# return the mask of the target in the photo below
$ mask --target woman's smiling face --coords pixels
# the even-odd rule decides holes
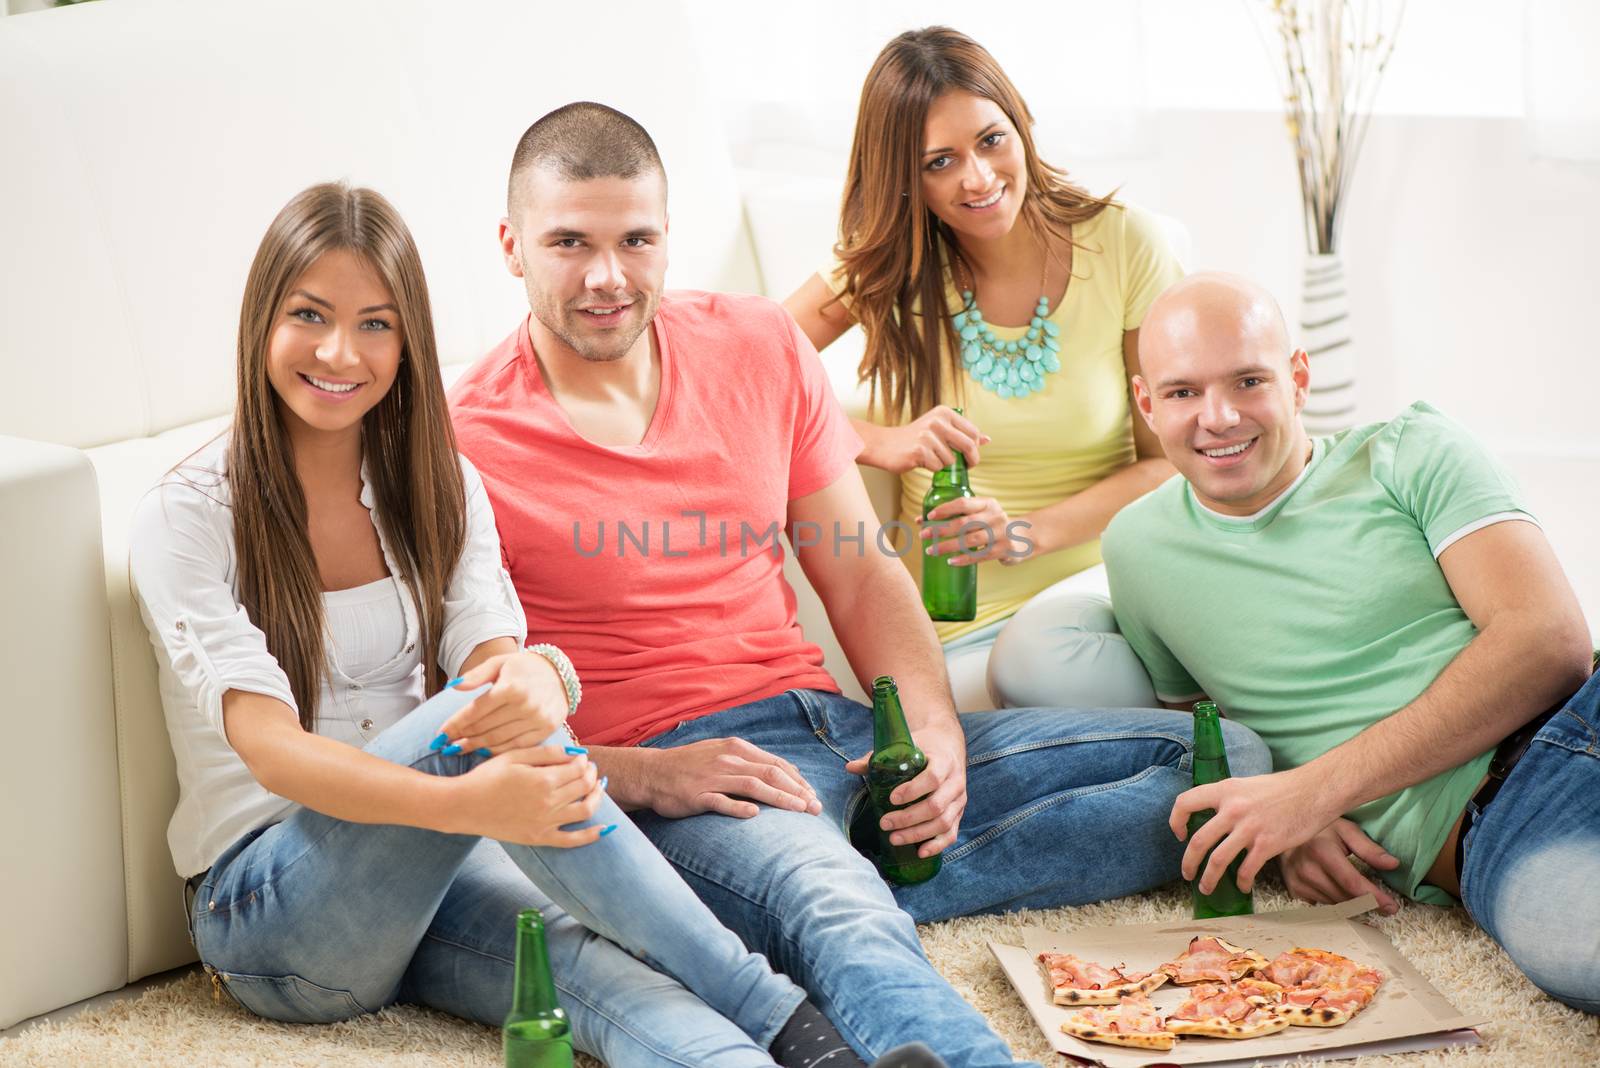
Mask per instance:
[[[936,98],[930,106],[925,126],[922,166],[922,194],[931,211],[961,236],[984,240],[1005,236],[1014,225],[1026,194],[1026,159],[1020,137],[1002,109],[991,99],[954,89]]]
[[[367,260],[347,250],[333,250],[322,255],[293,284],[271,329],[268,345],[267,376],[284,407],[287,423],[326,434],[350,430],[387,394],[397,375],[404,344],[395,298]]]

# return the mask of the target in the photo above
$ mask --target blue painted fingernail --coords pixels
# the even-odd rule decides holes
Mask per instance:
[[[612,823],[601,830],[599,837],[604,837],[616,830],[618,825]]]
[[[458,755],[462,750],[460,744],[452,744],[440,750],[441,755]]]
[[[464,676],[460,677],[457,677],[446,684],[446,688],[453,688],[463,680]]]
[[[608,777],[602,776],[599,781],[598,786],[602,791],[606,788],[608,781]]]
[[[430,744],[429,748],[435,751],[439,750],[445,746],[448,742],[448,736],[444,733],[440,733]]]
[[[476,754],[485,757],[493,756],[491,750],[486,747],[480,748],[475,751]]]
[[[582,755],[588,752],[586,748],[575,746],[566,746],[564,749],[565,753],[569,755]]]

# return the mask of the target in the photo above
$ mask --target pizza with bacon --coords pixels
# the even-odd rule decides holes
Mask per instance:
[[[1277,1012],[1297,1026],[1333,1027],[1343,1025],[1371,1002],[1384,979],[1382,972],[1329,951],[1302,947],[1281,954],[1261,970],[1261,978],[1282,988]]]
[[[1050,989],[1054,1003],[1058,1005],[1115,1005],[1121,997],[1132,994],[1147,994],[1164,984],[1168,977],[1160,971],[1125,974],[1120,967],[1110,968],[1083,960],[1071,954],[1055,953],[1040,953],[1036,959]]]
[[[1203,982],[1230,983],[1267,965],[1267,959],[1256,951],[1236,946],[1216,936],[1197,936],[1191,940],[1186,951],[1176,959],[1160,966],[1157,970],[1166,974],[1178,985]]]
[[[1084,1040],[1163,1051],[1172,1049],[1176,1039],[1165,1027],[1163,1018],[1143,992],[1123,997],[1114,1008],[1092,1007],[1078,1011],[1060,1025],[1062,1032]]]
[[[1190,988],[1188,999],[1166,1017],[1166,1028],[1170,1033],[1233,1039],[1248,1039],[1282,1031],[1290,1026],[1290,1021],[1273,1010],[1276,985],[1246,979],[1237,984],[1200,984]]]

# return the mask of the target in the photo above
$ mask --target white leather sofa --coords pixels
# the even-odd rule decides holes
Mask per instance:
[[[687,20],[679,3],[641,0],[606,8],[604,41],[593,43],[593,10],[501,0],[456,4],[424,0],[119,0],[0,19],[0,673],[8,682],[3,724],[11,745],[0,781],[0,1028],[192,960],[165,832],[177,792],[151,651],[128,584],[125,528],[136,500],[167,469],[224,427],[231,404],[238,306],[249,261],[268,222],[290,196],[311,182],[339,177],[379,189],[396,204],[414,231],[428,272],[443,360],[451,377],[505,336],[526,312],[523,290],[504,270],[494,241],[511,151],[528,122],[570,99],[601,99],[637,117],[658,140],[671,181],[671,286],[784,293],[798,282],[793,264],[816,264],[831,243],[837,188],[776,182],[743,196],[719,120],[695,70]],[[802,623],[844,685],[856,689],[814,594],[791,563]],[[847,337],[826,353],[832,379],[847,391],[860,348]],[[865,472],[882,515],[894,508],[894,479]]]

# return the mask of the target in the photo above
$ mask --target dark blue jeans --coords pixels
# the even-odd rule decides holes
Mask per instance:
[[[962,715],[967,740],[969,800],[957,841],[944,855],[943,871],[928,883],[892,890],[849,844],[843,828],[865,785],[843,765],[872,748],[871,709],[834,693],[792,691],[685,723],[645,743],[658,748],[735,735],[793,763],[816,790],[825,809],[821,817],[767,808],[748,821],[710,813],[676,820],[641,812],[635,820],[722,921],[808,991],[854,1046],[875,1056],[902,1042],[922,1038],[954,1068],[1012,1065],[1011,1053],[978,1013],[935,972],[922,953],[914,923],[978,913],[1082,903],[1131,894],[1178,878],[1182,847],[1166,825],[1173,799],[1191,784],[1191,716],[1177,712],[1136,709],[1087,710],[1025,709]],[[1245,727],[1223,721],[1233,773],[1246,776],[1270,770],[1265,745]]]

